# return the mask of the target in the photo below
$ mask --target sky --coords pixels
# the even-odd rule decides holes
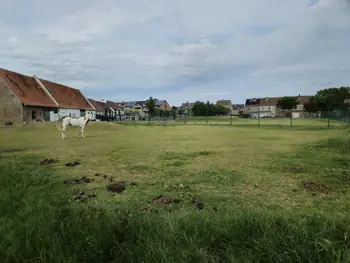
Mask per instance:
[[[350,0],[168,0],[59,0],[1,0],[0,19],[0,67],[27,75],[33,75],[80,89],[89,98],[119,101],[143,100],[151,96],[166,100],[172,105],[177,106],[186,101],[207,100],[214,102],[219,99],[231,99],[233,103],[244,103],[247,98],[273,96],[312,95],[320,89],[350,84]]]

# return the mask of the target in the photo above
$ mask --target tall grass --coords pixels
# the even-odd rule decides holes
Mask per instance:
[[[45,262],[49,263],[68,262],[153,262],[318,262],[345,262],[350,260],[348,234],[350,230],[350,222],[347,217],[330,219],[317,215],[294,216],[256,208],[240,204],[229,210],[178,210],[171,212],[161,212],[157,214],[136,212],[133,206],[125,207],[100,208],[92,203],[74,203],[70,201],[74,193],[72,188],[64,188],[58,176],[54,174],[50,168],[37,166],[38,160],[34,157],[23,157],[12,160],[2,157],[0,161],[0,257],[2,263],[31,262]]]

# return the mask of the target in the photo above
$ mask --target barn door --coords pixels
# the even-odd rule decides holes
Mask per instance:
[[[84,110],[80,110],[80,117],[84,117],[86,115],[86,111]]]
[[[50,111],[44,111],[44,120],[46,121],[50,121]]]

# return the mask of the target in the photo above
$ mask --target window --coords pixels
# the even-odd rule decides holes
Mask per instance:
[[[271,107],[268,107],[268,110],[271,110]]]

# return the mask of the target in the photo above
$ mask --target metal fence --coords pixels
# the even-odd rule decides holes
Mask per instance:
[[[350,111],[346,110],[347,111],[325,111],[317,113],[308,113],[304,112],[297,118],[290,114],[288,116],[270,117],[259,117],[245,118],[237,116],[191,116],[172,114],[166,114],[150,117],[130,116],[127,118],[118,118],[114,120],[121,124],[132,125],[217,125],[236,126],[240,125],[253,126],[295,126],[332,127],[344,125],[350,122]]]

